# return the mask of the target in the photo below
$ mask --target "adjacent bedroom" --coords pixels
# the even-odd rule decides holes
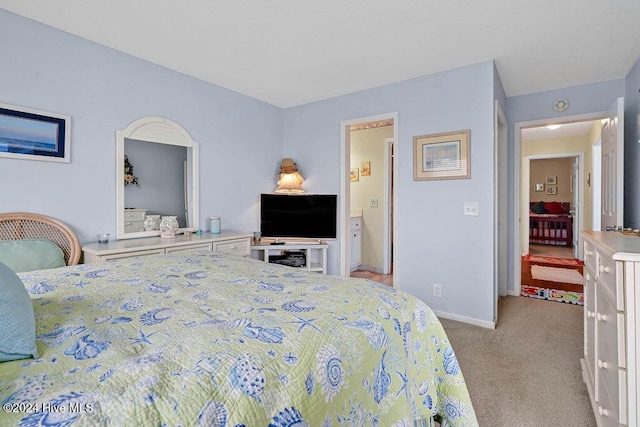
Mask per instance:
[[[640,170],[628,162],[640,155],[640,31],[640,9],[630,0],[584,8],[578,0],[516,5],[500,4],[357,2],[125,2],[0,0],[0,315],[0,426],[139,426],[294,427],[337,426],[420,427],[531,426],[632,426],[640,424],[638,278],[640,257]],[[559,125],[554,132],[567,132],[577,122],[589,122],[578,134],[526,135],[531,129]],[[551,27],[579,37],[549,37]],[[613,31],[596,33],[604,15]],[[593,52],[609,52],[605,62]]]

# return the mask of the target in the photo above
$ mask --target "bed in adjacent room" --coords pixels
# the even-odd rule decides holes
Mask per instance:
[[[548,245],[573,246],[573,218],[570,212],[570,202],[541,202],[530,202],[530,207],[529,217],[530,221],[529,234],[529,242]]]
[[[366,280],[316,274],[227,254],[195,251],[157,255],[18,273],[33,303],[38,358],[26,358],[0,363],[0,425],[130,425],[301,426],[363,425],[396,426],[433,425],[436,419],[444,425],[467,426],[478,425],[458,361],[439,321],[427,305],[407,293]]]

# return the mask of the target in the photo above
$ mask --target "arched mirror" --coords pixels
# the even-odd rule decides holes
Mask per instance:
[[[125,239],[160,235],[159,222],[161,216],[176,216],[180,227],[178,232],[199,230],[198,193],[198,145],[184,128],[172,121],[161,117],[145,117],[135,121],[124,129],[116,131],[116,197],[117,239]]]

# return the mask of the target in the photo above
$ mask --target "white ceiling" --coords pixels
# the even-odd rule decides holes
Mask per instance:
[[[203,0],[176,1],[162,0],[0,0],[0,7],[79,36],[283,108],[290,107],[463,66],[495,59],[507,96],[512,96],[625,77],[640,54],[640,5],[637,0],[491,0],[484,1],[386,0],[243,0],[239,1]]]
[[[560,128],[551,130],[545,126],[535,127],[522,129],[522,135],[521,137],[522,141],[569,137],[578,136],[586,136],[591,128],[593,121],[587,121],[585,122],[563,123]]]

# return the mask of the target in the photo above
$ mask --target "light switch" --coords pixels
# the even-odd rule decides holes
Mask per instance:
[[[370,199],[370,207],[375,208],[379,207],[378,206],[378,199]]]
[[[479,206],[478,202],[464,202],[464,215],[467,216],[479,216]]]

